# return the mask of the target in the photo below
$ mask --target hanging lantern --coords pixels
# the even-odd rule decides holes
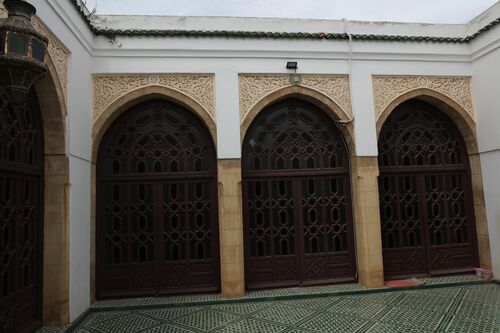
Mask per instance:
[[[30,4],[20,0],[5,0],[4,5],[8,12],[8,17],[0,26],[0,85],[9,94],[13,103],[21,103],[25,98],[34,82],[43,76],[47,71],[45,61],[48,39],[37,32],[31,23],[31,18],[36,12],[35,7]]]

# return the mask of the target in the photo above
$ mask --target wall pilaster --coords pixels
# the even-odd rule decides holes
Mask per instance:
[[[221,276],[222,296],[226,298],[233,298],[242,297],[245,291],[244,274],[243,230],[241,186],[241,159],[218,160],[219,198],[219,223],[220,245]]]
[[[68,209],[69,198],[68,197],[68,180],[69,164],[67,156],[63,155],[45,155],[45,185],[44,208],[44,256],[43,271],[43,322],[45,326],[56,325],[66,325],[69,321],[69,232]]]
[[[382,287],[384,283],[383,261],[382,254],[381,232],[379,206],[378,177],[379,173],[377,156],[365,157],[356,156],[351,158],[352,172],[354,216],[355,226],[355,233],[357,256],[357,263],[359,283],[364,286],[370,288]]]

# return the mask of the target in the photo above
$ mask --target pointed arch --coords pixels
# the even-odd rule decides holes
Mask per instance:
[[[421,88],[410,91],[399,96],[392,101],[380,115],[377,120],[376,127],[378,140],[380,140],[380,135],[383,127],[386,121],[397,108],[404,103],[411,100],[422,101],[433,106],[435,110],[442,113],[449,118],[459,133],[465,144],[467,163],[470,167],[469,174],[472,192],[471,198],[472,202],[473,215],[475,219],[476,229],[475,227],[479,258],[479,262],[482,267],[491,267],[491,260],[487,225],[484,202],[483,183],[482,181],[480,157],[478,153],[478,148],[476,132],[476,124],[471,114],[452,98],[434,90],[425,88]]]
[[[145,101],[156,99],[162,99],[170,101],[180,105],[190,110],[200,119],[210,132],[213,142],[216,142],[216,125],[214,120],[202,105],[186,95],[176,90],[164,86],[154,85],[137,89],[122,96],[109,105],[94,121],[93,125],[92,134],[93,141],[92,146],[92,161],[95,163],[97,155],[97,151],[102,138],[110,124],[122,113],[132,107]]]
[[[259,113],[273,103],[289,98],[295,98],[300,99],[315,105],[325,112],[333,121],[344,120],[349,120],[350,117],[348,112],[340,107],[338,103],[322,93],[306,87],[298,86],[291,86],[280,89],[269,94],[262,98],[256,103],[253,106],[241,122],[241,143],[242,143],[250,126]],[[345,125],[338,126],[347,144],[350,156],[354,156],[355,152],[354,129],[352,122]]]
[[[476,125],[474,120],[470,114],[458,103],[452,98],[444,94],[428,88],[419,88],[405,93],[395,98],[391,102],[379,116],[376,124],[377,136],[379,135],[382,127],[386,120],[394,110],[402,103],[411,99],[417,99],[422,100],[433,105],[452,119],[459,130],[466,144],[467,148],[469,154],[474,154],[478,152],[478,149],[476,133]]]
[[[150,101],[161,100],[166,101],[178,106],[181,110],[183,108],[197,118],[202,126],[206,128],[208,135],[212,141],[210,144],[216,152],[216,124],[205,108],[191,98],[180,92],[163,86],[151,85],[153,86],[142,87],[124,95],[116,100],[105,109],[95,120],[93,124],[92,135],[92,165],[91,176],[92,180],[91,189],[91,281],[91,301],[95,300],[97,292],[96,283],[96,263],[97,242],[96,235],[97,189],[97,171],[96,164],[101,143],[110,126],[124,113],[133,108]],[[218,263],[218,256],[216,260]]]
[[[244,138],[242,152],[242,177],[246,287],[250,289],[307,284],[317,284],[355,280],[355,259],[350,177],[350,160],[347,146],[338,125],[332,121],[332,116],[313,103],[289,96],[270,104],[256,116]]]

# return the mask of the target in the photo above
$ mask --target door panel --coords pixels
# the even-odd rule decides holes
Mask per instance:
[[[42,323],[42,306],[43,228],[44,158],[43,126],[40,111],[33,90],[22,105],[12,105],[0,87],[0,331],[17,333],[35,331]]]
[[[380,176],[379,181],[380,203],[382,239],[384,260],[384,270],[386,275],[389,276],[405,272],[402,274],[421,274],[426,272],[427,263],[422,236],[422,216],[420,210],[420,197],[417,184],[417,176],[413,175],[397,174],[395,175]]]
[[[104,195],[103,212],[103,220],[105,267],[103,283],[109,293],[130,292],[139,294],[144,293],[154,293],[156,289],[157,273],[155,267],[155,213],[153,185],[141,183],[125,184],[108,183],[103,186]]]
[[[466,198],[466,193],[465,189],[466,177],[466,173],[448,173],[444,174],[435,174],[424,177],[426,201],[425,200],[429,232],[430,254],[430,267],[431,271],[438,271],[450,269],[455,269],[463,267],[472,267],[474,263],[473,253],[474,253],[471,241],[471,234],[469,222],[467,215],[467,208],[466,199],[470,200],[473,198]]]
[[[350,211],[347,205],[349,201],[347,184],[344,176],[334,177],[312,178],[301,180],[301,203],[303,235],[299,238],[303,239],[304,263],[303,280],[311,281],[333,279],[339,277],[350,276],[353,265],[350,261],[350,251],[352,251],[350,239],[352,231],[348,222],[350,218]]]
[[[214,230],[211,222],[213,218],[211,195],[214,190],[210,181],[191,181],[189,182],[170,182],[161,185],[163,192],[162,231],[163,237],[161,249],[163,260],[161,267],[161,290],[179,290],[200,289],[205,288],[210,289],[217,284],[216,276],[213,271],[212,259],[218,248],[213,236],[219,230]]]
[[[296,252],[296,224],[293,181],[285,179],[275,180],[257,180],[250,180],[245,183],[247,201],[248,223],[247,245],[249,249],[246,265],[249,286],[256,284],[276,285],[285,284],[289,285],[297,284],[299,280],[298,259]]]

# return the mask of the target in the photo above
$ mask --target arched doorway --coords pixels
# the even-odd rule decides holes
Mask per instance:
[[[97,226],[96,230],[97,270],[96,274],[97,298],[204,292],[212,292],[220,290],[217,212],[216,157],[213,142],[207,129],[190,111],[174,103],[163,100],[154,100],[137,105],[126,111],[113,122],[105,134],[100,145],[97,163]]]
[[[289,98],[269,106],[258,115],[250,127],[243,142],[243,191],[246,288],[250,289],[328,283],[355,279],[355,262],[349,174],[349,157],[345,143],[337,126],[324,112],[314,105],[299,99]]]
[[[9,99],[0,88],[0,332],[25,332],[32,331],[42,325],[42,240],[43,228],[44,144],[43,127],[40,110],[33,89],[23,104],[15,106],[9,102]]]
[[[384,269],[386,278],[435,274],[455,273],[472,270],[477,264],[477,247],[468,156],[466,146],[460,133],[452,121],[437,108],[423,101],[412,99],[401,104],[391,113],[382,127],[378,142],[380,175],[379,182],[380,212],[381,216]]]

